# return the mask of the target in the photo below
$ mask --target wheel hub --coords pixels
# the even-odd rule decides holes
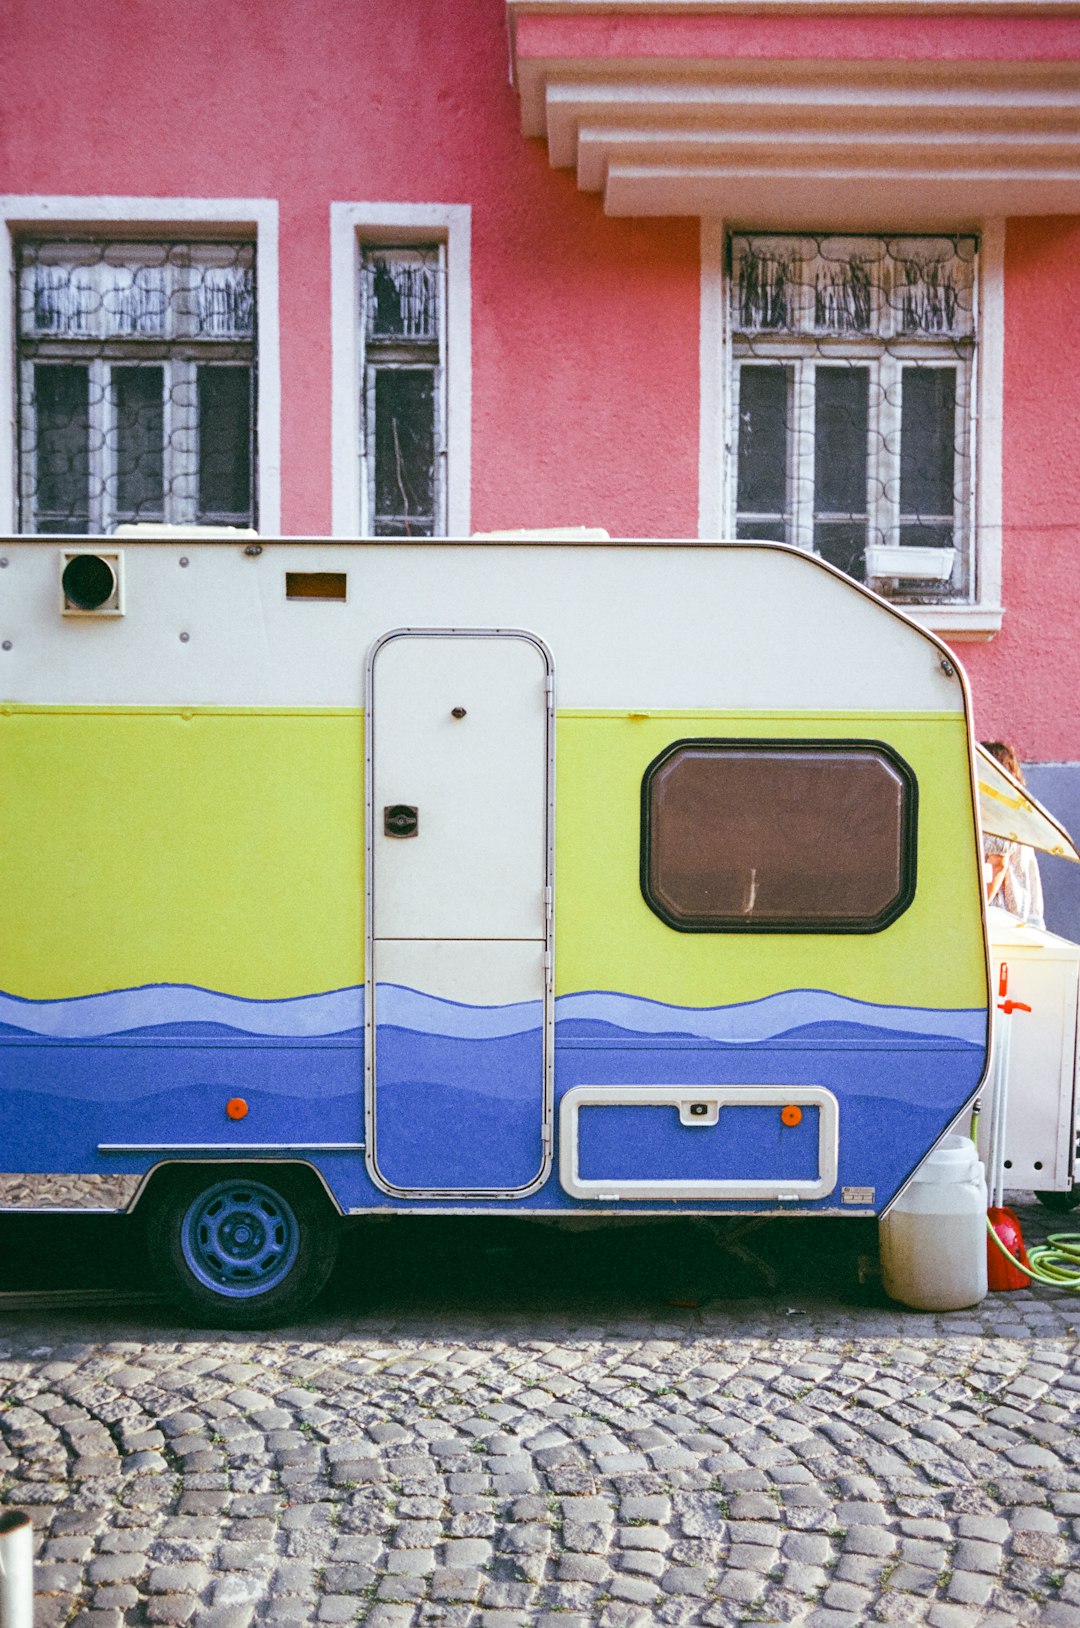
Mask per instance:
[[[234,1217],[227,1217],[220,1229],[220,1241],[224,1249],[229,1253],[240,1258],[249,1258],[257,1254],[264,1242],[266,1234],[264,1229],[255,1216],[241,1213]]]
[[[286,1278],[294,1266],[299,1249],[300,1232],[294,1211],[282,1196],[261,1182],[222,1181],[200,1193],[187,1208],[181,1224],[181,1242],[185,1263],[199,1282],[218,1293],[233,1297],[247,1297],[267,1293]]]

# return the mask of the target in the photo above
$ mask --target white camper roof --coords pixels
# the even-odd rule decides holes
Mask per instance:
[[[364,655],[385,632],[401,627],[524,628],[542,637],[554,652],[559,709],[670,711],[693,733],[695,711],[821,713],[866,717],[885,712],[966,716],[964,682],[950,652],[925,630],[817,557],[774,543],[638,540],[372,540],[215,538],[193,529],[150,536],[95,538],[40,536],[4,540],[4,630],[13,647],[2,658],[6,701],[94,705],[362,708]],[[105,617],[64,611],[60,572],[71,551],[114,554],[123,601]],[[304,593],[303,582],[324,573],[334,578],[334,593]]]

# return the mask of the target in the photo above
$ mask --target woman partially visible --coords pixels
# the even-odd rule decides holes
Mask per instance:
[[[1045,928],[1043,896],[1040,873],[1034,851],[1030,846],[1001,837],[986,834],[983,839],[984,857],[988,866],[987,887],[988,902],[994,903],[1024,923],[1041,929]],[[1011,746],[999,741],[986,741],[981,743],[985,751],[995,758],[1021,786],[1026,783],[1017,754]]]

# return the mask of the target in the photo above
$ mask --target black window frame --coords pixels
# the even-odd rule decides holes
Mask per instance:
[[[761,737],[685,737],[669,743],[647,766],[642,777],[639,882],[642,895],[650,910],[671,929],[685,933],[873,935],[886,929],[908,910],[916,895],[918,834],[918,780],[909,763],[888,743],[872,738]],[[899,774],[903,787],[900,838],[900,884],[891,902],[873,917],[843,920],[809,920],[805,918],[773,918],[766,922],[748,921],[745,916],[692,920],[674,915],[651,891],[651,869],[653,832],[651,790],[656,774],[673,756],[687,748],[771,752],[786,749],[825,754],[858,751],[884,758]]]

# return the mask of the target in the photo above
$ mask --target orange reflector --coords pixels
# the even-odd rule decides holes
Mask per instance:
[[[787,1105],[781,1111],[781,1116],[782,1123],[786,1126],[797,1126],[801,1121],[803,1116],[801,1108],[795,1105]]]
[[[229,1118],[235,1121],[243,1119],[248,1114],[248,1103],[242,1098],[236,1097],[229,1100],[226,1106],[226,1112]]]

